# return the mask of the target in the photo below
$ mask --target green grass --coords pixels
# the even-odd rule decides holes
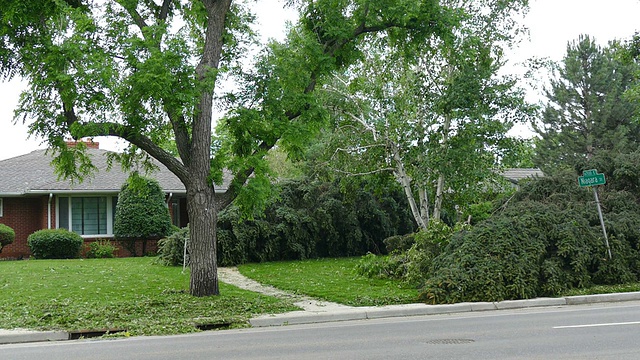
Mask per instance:
[[[108,329],[127,329],[126,335],[152,335],[196,332],[195,324],[231,323],[233,327],[246,326],[247,319],[259,314],[284,312],[298,309],[289,302],[247,291],[220,283],[221,296],[198,298],[188,295],[189,273],[182,273],[181,267],[167,267],[155,264],[153,258],[129,258],[121,259],[0,261],[0,329],[25,328],[39,330],[63,330],[70,331]],[[417,302],[418,291],[395,281],[371,279],[356,274],[353,269],[360,258],[342,258],[241,265],[239,269],[245,275],[258,281],[284,290],[317,298],[354,306],[373,306]],[[573,290],[563,296],[640,291],[640,283],[634,283]]]
[[[298,309],[288,302],[246,291],[220,283],[221,296],[198,298],[188,295],[189,272],[183,274],[181,267],[167,267],[155,264],[153,258],[128,258],[119,259],[51,260],[0,261],[0,329],[22,328],[46,330],[126,329],[130,335],[176,334],[197,331],[193,324],[219,323],[224,322],[242,327],[251,316],[266,313],[278,313]]]
[[[374,279],[367,278],[356,274],[354,269],[360,258],[323,259],[315,260],[265,263],[257,264],[247,264],[239,266],[240,273],[264,284],[268,284],[280,289],[321,299],[353,306],[373,306],[410,303],[417,302],[418,291],[397,281]]]
[[[640,291],[640,283],[627,283],[629,284],[607,285],[598,285],[587,288],[579,289],[573,289],[569,291],[562,296],[590,295],[597,294],[607,294],[614,293],[631,292],[635,292]]]

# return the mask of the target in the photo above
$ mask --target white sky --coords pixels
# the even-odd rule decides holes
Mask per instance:
[[[640,29],[640,21],[637,16],[640,12],[640,0],[530,0],[531,4],[529,13],[524,21],[530,32],[530,41],[523,42],[513,54],[514,61],[523,61],[530,57],[548,57],[555,61],[561,60],[566,50],[567,42],[574,40],[581,34],[589,34],[603,45],[614,39],[626,39],[633,35],[636,30]],[[17,104],[20,92],[25,85],[19,81],[0,83],[0,160],[24,154],[44,146],[41,139],[28,138],[27,127],[21,124],[13,124],[13,112]],[[261,32],[264,37],[272,37],[282,39],[286,19],[292,19],[292,11],[284,12],[281,0],[259,0],[256,9],[261,27]],[[101,148],[113,149],[117,147],[115,141],[103,138],[98,140],[101,144]],[[527,128],[519,128],[522,135],[527,136]]]

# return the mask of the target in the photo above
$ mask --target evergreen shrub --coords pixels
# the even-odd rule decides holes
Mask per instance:
[[[456,233],[442,253],[434,259],[425,276],[426,280],[421,295],[424,301],[432,303],[449,303],[467,301],[498,301],[508,299],[523,299],[542,296],[558,296],[572,288],[585,288],[600,284],[618,284],[638,280],[640,273],[640,230],[637,225],[640,221],[640,206],[635,196],[625,190],[618,191],[608,188],[600,188],[601,200],[613,258],[609,260],[591,189],[582,189],[577,186],[574,174],[566,173],[529,182],[507,203],[501,205],[495,215],[467,231]]]
[[[81,236],[65,229],[46,229],[37,231],[28,236],[27,242],[33,256],[38,259],[65,259],[78,258],[83,244],[83,240]]]
[[[284,182],[278,185],[277,195],[269,200],[264,211],[252,219],[243,219],[237,206],[232,205],[220,212],[218,218],[218,261],[221,266],[236,265],[242,263],[332,257],[341,257],[363,255],[369,252],[378,254],[386,253],[385,238],[395,235],[413,231],[411,216],[399,190],[391,188],[383,195],[375,195],[360,186],[352,185],[346,189],[338,182],[326,182],[306,180]]]
[[[184,259],[184,247],[185,241],[187,241],[189,237],[189,228],[186,227],[175,231],[169,236],[158,241],[158,260],[161,264],[169,266],[182,266]]]
[[[165,203],[164,192],[157,181],[133,173],[122,187],[117,201],[114,223],[114,236],[133,256],[137,256],[136,241],[142,241],[143,247],[141,255],[145,255],[147,240],[156,240],[168,236],[172,228],[170,215]]]
[[[14,242],[15,237],[15,233],[13,229],[10,227],[4,224],[0,224],[0,253],[2,250],[2,248]]]
[[[99,240],[88,244],[87,248],[86,257],[89,258],[115,258],[115,252],[119,249],[115,245],[108,240]]]

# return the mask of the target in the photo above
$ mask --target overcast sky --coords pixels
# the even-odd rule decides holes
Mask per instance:
[[[640,29],[640,0],[530,0],[531,5],[529,13],[524,21],[530,32],[530,41],[523,42],[512,56],[519,62],[531,57],[548,57],[556,61],[561,60],[566,50],[567,42],[577,39],[579,34],[590,34],[602,45],[613,39],[627,39],[636,31]],[[13,124],[13,111],[16,107],[21,89],[24,85],[19,80],[0,84],[0,160],[27,153],[38,148],[43,148],[42,139],[28,138],[26,126],[21,124]],[[263,36],[282,39],[285,19],[292,19],[293,13],[282,11],[282,2],[278,0],[260,0],[256,6]],[[114,141],[99,139],[102,148],[116,148]],[[522,132],[525,137],[528,133],[523,127]]]

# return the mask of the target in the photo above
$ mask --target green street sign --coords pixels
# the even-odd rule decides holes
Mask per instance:
[[[598,174],[596,169],[590,170],[584,170],[583,175],[578,178],[579,186],[582,187],[588,187],[593,186],[602,185],[606,184],[606,180],[604,174]]]

